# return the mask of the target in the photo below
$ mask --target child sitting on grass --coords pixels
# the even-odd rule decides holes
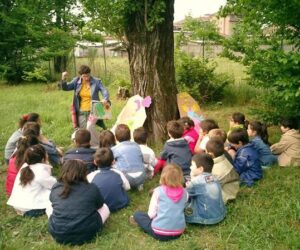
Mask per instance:
[[[223,220],[226,214],[226,209],[222,197],[222,190],[219,182],[215,176],[211,174],[214,163],[210,155],[203,153],[201,154],[195,154],[192,159],[191,172],[191,181],[187,185],[186,191],[188,192],[189,196],[189,201],[185,209],[185,216],[186,222],[207,225],[216,224]]]
[[[234,157],[234,167],[237,172],[240,176],[240,180],[241,184],[244,184],[250,187],[254,184],[254,181],[259,180],[263,177],[263,174],[260,162],[258,153],[255,149],[251,143],[249,143],[249,138],[246,129],[237,129],[232,131],[228,137],[228,139],[231,144],[235,149],[236,153]]]
[[[206,147],[207,153],[212,156],[214,163],[213,168],[211,173],[216,176],[220,183],[222,188],[222,194],[224,203],[227,203],[227,201],[236,199],[237,194],[239,190],[239,176],[231,163],[227,159],[224,154],[225,150],[224,149],[224,143],[218,138],[213,138],[208,141]]]
[[[116,139],[119,143],[111,148],[114,156],[115,162],[115,167],[119,170],[123,172],[128,180],[132,188],[138,188],[138,190],[143,190],[143,184],[146,178],[146,174],[144,166],[143,157],[141,150],[138,144],[130,141],[131,137],[130,130],[128,126],[124,124],[120,124],[116,127],[115,134]]]
[[[146,233],[158,240],[165,241],[176,239],[182,235],[186,226],[184,216],[184,208],[188,198],[187,193],[182,186],[183,176],[181,168],[173,164],[167,164],[163,170],[160,179],[160,186],[154,189],[147,214],[143,212],[136,212],[130,218],[130,223],[137,223],[142,229]]]
[[[279,142],[274,144],[271,146],[271,150],[273,154],[278,155],[278,162],[279,166],[300,166],[300,134],[298,129],[297,122],[295,119],[291,118],[284,118],[281,122],[281,126],[280,128],[283,134]]]
[[[116,141],[115,136],[110,130],[103,130],[105,131],[101,131],[99,137],[99,148],[106,147],[111,148],[116,145]]]
[[[35,113],[28,113],[30,114],[25,114],[20,118],[19,123],[19,129],[14,132],[10,137],[7,142],[5,148],[5,161],[7,165],[9,161],[17,146],[17,143],[19,139],[22,135],[22,130],[24,126],[27,122],[36,122],[40,124],[41,124],[40,118],[39,114]]]
[[[188,117],[183,117],[178,120],[183,126],[184,128],[183,138],[187,140],[190,149],[192,154],[194,154],[194,150],[198,139],[199,138],[199,134],[197,132],[194,127],[195,126],[193,120]]]
[[[88,183],[86,176],[86,167],[82,161],[78,160],[69,160],[63,164],[58,182],[53,187],[51,191],[50,198],[53,210],[48,213],[49,218],[48,229],[53,238],[60,244],[80,245],[92,241],[97,234],[99,232],[103,229],[103,225],[109,216],[110,212],[107,206],[104,202],[103,198],[96,185]]]
[[[75,148],[69,149],[65,154],[63,158],[63,162],[65,162],[71,159],[78,159],[82,161],[86,166],[87,170],[87,174],[91,173],[97,169],[96,165],[94,163],[94,156],[95,150],[91,148],[90,149],[90,145],[91,135],[89,131],[85,129],[80,129],[76,131],[75,136]]]
[[[15,180],[18,173],[20,169],[24,162],[24,154],[29,147],[35,145],[39,144],[38,138],[34,135],[29,134],[27,135],[25,134],[19,138],[16,151],[14,152],[9,161],[8,170],[7,168],[6,188],[6,192],[8,197],[10,196],[12,191]]]
[[[274,155],[272,153],[269,146],[268,137],[267,127],[260,122],[255,121],[248,123],[248,128],[247,130],[248,134],[251,139],[252,140],[250,140],[254,147],[257,151],[259,155],[259,159],[262,167],[263,168],[269,167],[273,165],[277,162],[277,157]]]
[[[178,121],[172,120],[167,123],[167,128],[168,134],[170,138],[164,145],[163,151],[161,153],[157,164],[154,169],[155,174],[159,172],[164,166],[166,162],[169,163],[173,163],[181,167],[185,178],[189,178],[190,174],[190,166],[191,162],[192,154],[189,148],[188,142],[182,137],[184,129],[182,125]]]
[[[229,124],[229,130],[227,134],[228,137],[229,135],[233,130],[243,128],[243,129],[247,129],[247,125],[246,123],[245,116],[244,114],[239,112],[234,112],[236,113],[233,113],[230,119]]]
[[[56,183],[56,179],[51,175],[52,166],[49,165],[46,150],[40,145],[35,145],[28,148],[25,153],[24,160],[25,163],[22,166],[16,177],[12,192],[7,204],[14,207],[18,214],[25,216],[32,217],[36,217],[40,216],[44,214],[46,209],[49,205],[49,196],[52,186]]]
[[[147,177],[151,179],[153,177],[154,171],[154,166],[155,166],[157,162],[154,151],[149,147],[147,146],[147,142],[148,134],[146,130],[142,127],[135,129],[133,133],[134,140],[140,147],[143,155],[143,159],[145,168],[147,175]]]
[[[224,154],[227,160],[232,164],[233,164],[233,160],[230,154],[228,153],[226,143],[227,139],[227,135],[225,131],[222,129],[213,129],[208,132],[209,139],[217,138],[223,141],[224,147]],[[235,153],[235,150],[234,151]]]
[[[206,149],[206,143],[207,143],[209,139],[209,135],[208,134],[210,130],[219,128],[218,124],[213,120],[211,119],[206,119],[200,123],[200,133],[199,138],[195,147],[195,153],[205,153]]]
[[[129,198],[126,191],[130,189],[130,185],[128,181],[122,172],[114,168],[112,168],[112,164],[114,160],[112,152],[110,148],[100,148],[95,152],[94,159],[95,163],[99,169],[89,174],[87,178],[90,183],[94,183],[98,188],[102,196],[110,211],[113,212],[125,207],[129,204]]]

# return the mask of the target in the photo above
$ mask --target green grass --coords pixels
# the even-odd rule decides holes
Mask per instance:
[[[252,188],[242,188],[236,201],[227,206],[228,212],[225,220],[218,225],[202,227],[192,225],[188,225],[185,233],[181,238],[172,242],[163,243],[156,241],[145,234],[138,228],[128,224],[128,218],[133,212],[138,210],[147,211],[150,199],[147,191],[159,184],[158,176],[145,184],[145,190],[141,193],[133,191],[129,192],[131,203],[129,207],[113,214],[108,220],[103,231],[93,243],[82,246],[74,249],[300,249],[300,173],[299,168],[283,168],[275,167],[266,171],[264,178]],[[0,195],[0,249],[72,249],[67,247],[56,244],[47,231],[47,218],[30,219],[17,216],[12,208],[6,205],[7,200],[4,189],[6,170],[3,159],[4,146],[8,138],[17,127],[17,122],[21,114],[28,112],[40,112],[43,121],[42,128],[44,134],[61,146],[67,147],[71,144],[70,137],[72,130],[69,108],[72,98],[72,92],[57,91],[55,84],[43,85],[26,84],[18,87],[12,86],[0,85],[0,111],[1,115],[0,132],[0,184],[2,188]],[[207,117],[216,119],[222,128],[228,130],[228,119],[231,113],[235,111],[244,112],[247,116],[249,106],[211,105],[201,107]],[[115,90],[110,86],[110,92],[112,96],[114,119],[125,103],[115,99]],[[277,128],[273,126],[271,139],[274,143],[280,136]],[[107,126],[112,126],[112,120]]]

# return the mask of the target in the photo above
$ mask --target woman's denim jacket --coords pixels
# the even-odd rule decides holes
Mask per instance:
[[[193,178],[187,189],[190,198],[188,204],[185,209],[185,214],[186,222],[190,223],[209,224],[215,224],[223,220],[226,214],[226,208],[223,201],[222,196],[221,186],[218,180],[210,173],[205,173]]]

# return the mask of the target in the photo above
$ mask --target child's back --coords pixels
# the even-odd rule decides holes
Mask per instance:
[[[238,173],[236,171],[233,166],[227,159],[224,155],[218,157],[213,159],[214,161],[214,165],[212,170],[212,174],[217,177],[222,187],[222,194],[224,203],[225,203],[229,200],[233,200],[236,199],[237,194],[239,190],[240,180]]]
[[[263,141],[258,135],[251,140],[251,142],[253,145],[253,146],[258,153],[259,157],[259,160],[262,166],[269,166],[274,165],[277,161],[277,157],[274,155],[273,155],[269,146],[263,142]]]
[[[252,144],[249,143],[238,149],[234,160],[234,167],[239,174],[240,176],[241,184],[246,184],[247,186],[251,186],[253,185],[255,180],[260,180],[263,176],[263,174],[260,162],[258,153],[254,148]]]
[[[284,118],[281,122],[281,130],[283,134],[279,142],[272,145],[271,148],[272,153],[278,155],[278,164],[281,166],[300,166],[300,134],[298,129],[298,125],[296,120],[292,118]]]
[[[226,209],[222,197],[222,190],[220,184],[217,179],[210,173],[204,173],[192,179],[190,184],[187,189],[189,196],[191,200],[185,211],[186,222],[190,223],[209,224],[215,224],[223,220],[226,213]]]
[[[88,181],[95,184],[98,188],[103,197],[105,202],[111,211],[116,211],[128,205],[129,203],[129,198],[125,190],[130,190],[130,186],[128,181],[122,172],[116,169],[111,168],[111,165],[114,159],[112,152],[109,148],[99,148],[94,156],[95,162],[100,169],[95,171],[87,176]]]

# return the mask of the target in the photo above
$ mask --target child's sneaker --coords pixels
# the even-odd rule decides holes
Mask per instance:
[[[138,225],[133,216],[130,216],[129,219],[129,223],[132,225],[137,226]]]

